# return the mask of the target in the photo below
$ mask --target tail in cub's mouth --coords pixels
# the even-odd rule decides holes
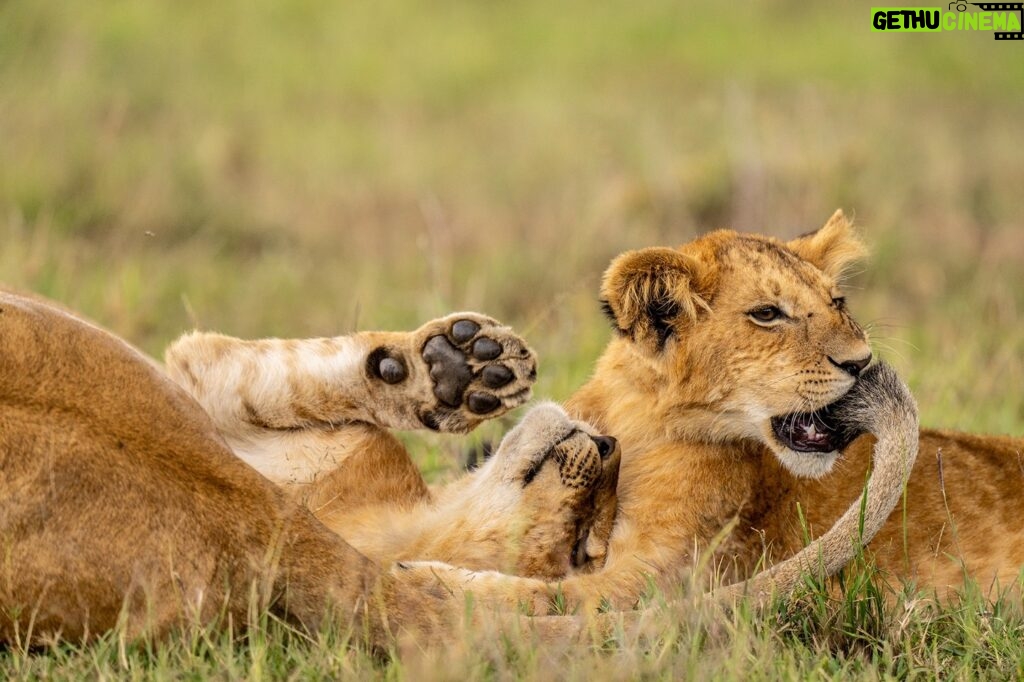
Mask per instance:
[[[883,363],[877,363],[863,372],[859,380],[844,397],[820,411],[826,411],[830,434],[836,444],[848,444],[860,434],[871,433],[877,438],[873,452],[873,465],[865,496],[856,498],[834,526],[794,556],[745,581],[717,590],[715,596],[727,602],[743,595],[766,595],[773,592],[788,593],[807,571],[831,577],[852,559],[857,547],[868,543],[883,525],[899,501],[918,454],[919,427],[917,405],[908,388],[891,367]]]
[[[880,439],[895,432],[897,428],[911,420],[916,422],[918,417],[916,402],[903,382],[892,367],[880,361],[866,369],[851,389],[842,398],[826,408],[832,412],[840,441],[847,445],[858,436],[866,432],[872,433]]]
[[[863,433],[870,432],[876,435],[896,428],[893,424],[904,424],[908,419],[917,420],[916,403],[893,369],[884,363],[876,363],[862,372],[857,381],[842,398],[813,412],[794,413],[772,417],[766,441],[789,471],[797,476],[818,478],[829,473],[840,452]]]

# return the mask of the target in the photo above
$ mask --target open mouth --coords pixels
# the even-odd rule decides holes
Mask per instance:
[[[775,436],[787,447],[793,451],[807,453],[827,453],[843,449],[855,439],[858,433],[849,429],[840,420],[834,403],[813,412],[794,413],[771,418],[771,423]]]

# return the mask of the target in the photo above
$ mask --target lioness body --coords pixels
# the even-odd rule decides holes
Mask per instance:
[[[232,454],[202,410],[133,348],[99,329],[52,306],[11,293],[0,293],[0,492],[0,641],[25,643],[58,635],[72,640],[108,630],[123,619],[129,633],[160,632],[193,619],[204,622],[224,613],[243,623],[253,598],[313,627],[334,606],[360,618],[380,570]]]

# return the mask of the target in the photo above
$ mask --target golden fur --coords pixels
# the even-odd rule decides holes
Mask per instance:
[[[336,469],[326,475],[305,497],[306,504],[327,527],[338,533],[359,550],[385,566],[397,560],[436,560],[476,570],[493,570],[551,580],[559,579],[574,572],[591,571],[602,566],[615,512],[615,494],[620,452],[613,439],[597,437],[588,425],[570,420],[562,408],[550,403],[532,409],[504,439],[494,454],[477,470],[421,498],[406,500],[375,491],[378,476],[357,475],[354,487],[351,472]],[[359,454],[361,472],[373,472],[375,461],[364,451]],[[355,486],[361,489],[358,500],[350,494]]]
[[[616,445],[550,403],[534,409],[481,469],[435,499],[423,484],[406,451],[384,426],[462,430],[526,401],[535,375],[535,356],[518,337],[489,318],[468,313],[433,322],[412,333],[369,333],[303,342],[243,342],[216,335],[192,334],[169,353],[170,372],[211,407],[209,414],[161,372],[159,366],[121,340],[47,301],[0,291],[0,589],[0,642],[28,645],[58,638],[82,640],[122,624],[129,638],[226,617],[241,625],[256,605],[313,629],[326,618],[341,618],[380,644],[397,628],[436,637],[453,611],[442,606],[451,595],[397,579],[318,521],[306,508],[351,534],[363,549],[388,562],[409,554],[554,579],[601,565],[613,519],[619,454]],[[366,522],[384,517],[403,527],[403,536]],[[285,464],[265,470],[273,482],[242,462],[245,457],[258,466],[283,460]],[[379,509],[383,498],[391,502],[383,517]]]
[[[243,624],[253,597],[282,615],[314,627],[336,607],[380,636],[379,622],[365,618],[370,597],[380,581],[380,569],[326,529],[305,511],[231,453],[201,408],[135,349],[87,322],[48,303],[12,293],[0,292],[0,545],[0,642],[33,643],[59,636],[76,641],[123,623],[129,636],[162,632],[192,620],[207,622],[223,612]]]
[[[852,529],[875,447],[880,461],[870,487],[887,488],[890,494],[869,503],[865,538],[881,527],[870,546],[884,574],[943,596],[962,585],[965,574],[979,579],[985,587],[1013,585],[1024,562],[1019,486],[1024,440],[917,429],[914,402],[890,379],[887,399],[870,419],[883,441],[865,435],[841,452],[798,452],[781,440],[771,418],[817,410],[847,393],[870,355],[865,333],[848,314],[838,284],[844,269],[865,251],[844,214],[837,212],[821,230],[786,243],[768,237],[717,230],[677,249],[653,248],[622,254],[608,267],[601,290],[616,334],[599,361],[593,376],[566,404],[568,411],[619,439],[623,450],[618,491],[619,511],[604,567],[597,573],[571,576],[557,584],[467,571],[431,563],[404,565],[425,587],[437,583],[503,604],[530,603],[540,609],[556,587],[571,603],[594,603],[599,596],[622,608],[632,606],[651,580],[667,590],[686,582],[700,553],[711,550],[720,582],[749,577],[765,556],[771,562],[795,555],[805,544],[797,507],[803,510],[813,536],[820,536],[841,518]],[[831,572],[852,554],[851,537],[831,534],[821,551]],[[906,487],[906,507],[892,512],[904,474],[899,463],[912,464],[919,435],[921,449]],[[792,584],[793,565],[788,563],[782,587]],[[772,584],[761,574],[756,589]],[[734,596],[750,584],[726,592]]]
[[[570,420],[563,409],[550,403],[534,408],[502,442],[495,455],[477,471],[431,493],[404,447],[385,427],[414,428],[428,424],[460,432],[486,417],[470,409],[471,396],[494,392],[504,401],[485,415],[494,416],[525,401],[536,372],[534,355],[509,328],[474,313],[458,313],[430,323],[411,333],[368,332],[333,339],[248,341],[196,331],[175,342],[165,354],[168,374],[200,402],[238,456],[304,503],[322,522],[371,559],[386,564],[402,559],[432,559],[470,568],[552,579],[601,566],[614,515],[619,455],[614,439],[602,438],[586,424]],[[437,383],[464,370],[464,405],[440,419],[421,416],[438,412]],[[393,383],[383,382],[367,364],[384,362],[381,348],[391,360],[400,360],[405,377]],[[440,342],[450,355],[437,360],[427,349]],[[496,342],[490,355],[473,356],[488,341]],[[458,339],[457,328],[473,333]]]
[[[337,509],[341,534],[362,507],[379,519],[381,495],[437,510],[443,506],[408,469],[407,453],[388,445],[370,458],[348,418],[369,422],[375,443],[390,437],[378,426],[464,429],[519,402],[532,376],[526,347],[499,333],[502,360],[517,358],[511,388],[489,391],[471,347],[455,339],[452,317],[411,335],[367,335],[369,344],[340,366],[323,362],[291,342],[271,342],[263,349],[276,358],[262,375],[249,350],[232,360],[233,341],[211,336],[208,349],[168,356],[172,374],[207,406],[214,424],[129,348],[80,321],[18,297],[3,299],[21,313],[4,319],[4,374],[19,377],[8,385],[8,444],[3,452],[4,532],[9,547],[0,638],[19,638],[30,623],[73,635],[112,624],[126,595],[135,594],[132,579],[94,591],[97,575],[138,573],[139,556],[158,556],[169,545],[201,567],[226,553],[249,571],[230,574],[233,580],[261,579],[269,596],[289,588],[285,614],[314,625],[328,603],[361,615],[371,630],[436,627],[463,603],[451,597],[468,590],[486,600],[545,612],[556,593],[569,603],[632,605],[650,582],[671,589],[688,578],[699,554],[711,551],[721,581],[749,578],[760,561],[794,557],[733,591],[791,586],[807,555],[796,511],[798,502],[821,545],[831,572],[851,554],[855,513],[874,452],[865,529],[883,569],[941,593],[960,585],[964,573],[1008,584],[1024,561],[1015,494],[1022,440],[921,431],[921,452],[907,485],[907,527],[892,509],[918,440],[914,405],[890,375],[867,397],[860,423],[877,434],[857,440],[842,452],[805,452],[783,437],[776,417],[817,410],[861,386],[855,378],[870,357],[865,334],[846,312],[837,285],[842,270],[864,250],[841,212],[820,231],[788,243],[756,235],[717,231],[677,249],[652,248],[621,255],[607,271],[601,289],[616,333],[588,383],[566,404],[569,413],[616,437],[622,445],[617,516],[604,556],[587,555],[604,566],[590,573],[565,567],[565,548],[589,524],[598,544],[611,516],[571,506],[566,519],[577,530],[554,540],[566,578],[555,582],[541,569],[534,578],[460,569],[438,561],[399,563],[382,578],[376,565],[330,534],[292,499],[330,508],[330,491],[345,490],[353,512]],[[63,399],[88,391],[69,411],[82,433],[70,439],[96,452],[84,461],[43,437]],[[45,479],[66,468],[82,481],[97,476],[96,488],[72,486],[81,510],[106,509],[89,532]],[[166,508],[174,510],[152,536],[121,544],[96,532],[115,518],[137,528]],[[375,548],[382,559],[398,558],[406,545],[422,558],[457,560],[445,547],[412,544]],[[440,379],[421,355],[424,339],[441,334],[457,352],[442,351]],[[150,562],[140,574],[147,589],[189,591],[168,583],[166,562]],[[338,444],[315,446],[341,426],[357,457],[338,457]],[[235,452],[275,480],[278,490],[233,458],[213,429],[223,432]],[[66,338],[37,352],[28,341],[52,327]],[[129,461],[119,454],[122,414],[136,445]],[[389,474],[379,487],[362,485],[370,462]],[[174,530],[196,522],[204,532],[195,543]],[[547,621],[551,633],[570,633],[576,621]],[[52,541],[52,537],[81,537],[75,553]],[[600,483],[583,497],[594,502],[610,500]],[[279,547],[271,572],[256,559]],[[498,562],[524,571],[516,551]],[[331,342],[318,341],[324,356],[338,352]],[[194,579],[207,590],[213,568]],[[57,510],[53,520],[32,510],[41,506]],[[180,606],[159,622],[179,622]],[[169,461],[176,468],[172,477],[160,473]],[[458,401],[448,396],[455,375]],[[138,483],[142,493],[120,496]],[[69,359],[47,366],[46,356]],[[380,609],[365,607],[378,594]],[[194,501],[193,486],[207,490]]]

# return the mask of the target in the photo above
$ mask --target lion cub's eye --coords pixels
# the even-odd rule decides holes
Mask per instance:
[[[761,306],[748,311],[747,315],[757,322],[762,323],[768,323],[785,317],[785,315],[777,306]]]
[[[846,300],[845,296],[840,296],[832,298],[832,305],[838,310],[844,310],[846,306]]]

